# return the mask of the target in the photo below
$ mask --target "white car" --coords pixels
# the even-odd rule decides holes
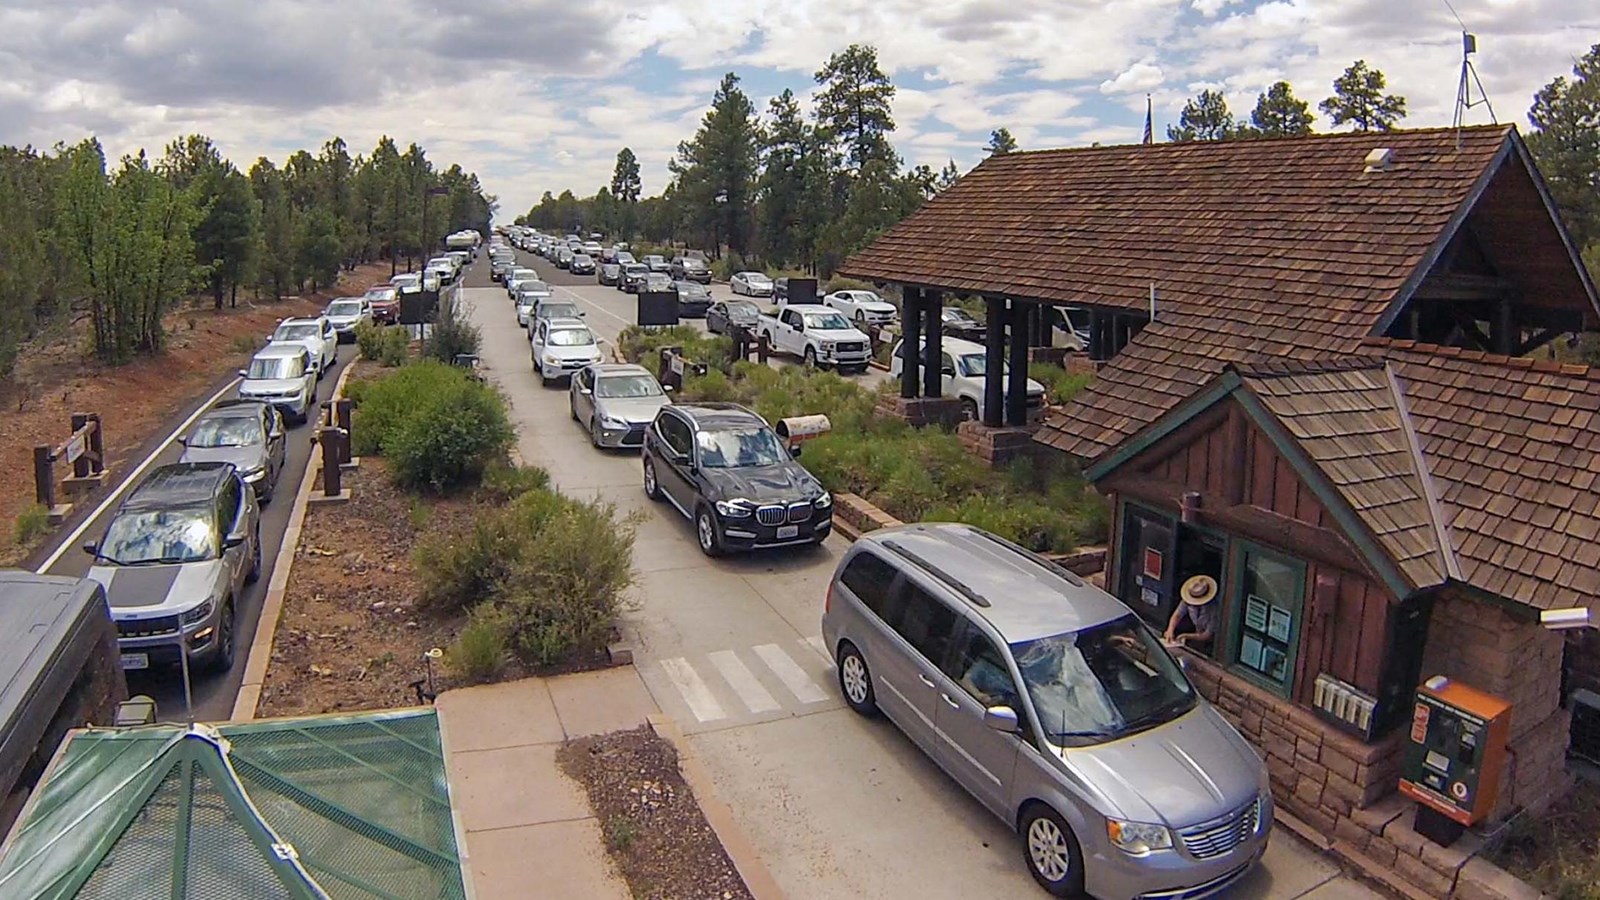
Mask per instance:
[[[870,325],[888,325],[895,321],[897,314],[897,308],[872,291],[860,290],[840,290],[827,295],[823,298],[822,303],[835,309],[853,321],[858,328]]]
[[[394,274],[389,283],[401,293],[414,293],[423,290],[421,273],[412,273]]]
[[[941,396],[959,398],[964,417],[973,420],[981,420],[984,411],[985,375],[987,368],[986,347],[975,342],[950,337],[946,335],[941,338],[942,363]],[[1030,417],[1043,410],[1045,394],[1044,386],[1031,378],[1027,380],[1027,406]],[[890,370],[891,378],[899,378],[903,368],[903,341],[893,347]]]
[[[298,344],[278,344],[268,346],[255,354],[247,368],[239,371],[238,397],[242,400],[263,402],[277,408],[286,418],[296,423],[306,422],[315,405],[317,397],[317,376],[306,348]]]
[[[520,283],[517,291],[516,308],[517,319],[520,326],[526,328],[529,324],[535,309],[540,303],[551,298],[553,293],[547,283],[539,280],[528,280]]]
[[[268,344],[296,344],[305,347],[310,353],[319,381],[337,361],[338,337],[333,324],[326,316],[292,318],[283,320],[274,332],[268,336]]]
[[[524,267],[516,267],[507,271],[504,276],[504,281],[509,299],[515,299],[520,284],[526,282],[540,280],[536,270]]]
[[[601,361],[602,356],[597,339],[581,319],[541,319],[536,322],[534,334],[530,342],[532,363],[544,386],[563,378],[568,378],[585,367]]]
[[[773,281],[763,273],[746,271],[737,273],[730,279],[730,287],[733,293],[751,296],[771,297],[773,293]]]
[[[372,312],[370,304],[365,298],[339,298],[332,301],[326,308],[323,315],[333,324],[339,343],[349,343],[355,340],[356,329],[359,324],[372,319]]]

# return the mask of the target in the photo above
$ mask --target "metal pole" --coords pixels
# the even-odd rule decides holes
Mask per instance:
[[[185,718],[188,726],[192,728],[195,723],[194,709],[192,697],[192,680],[189,659],[187,639],[180,624],[178,639],[179,643],[180,663],[184,694],[185,712]],[[214,641],[219,636],[214,632],[213,637]]]

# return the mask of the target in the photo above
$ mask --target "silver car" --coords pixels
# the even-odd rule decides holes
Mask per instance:
[[[372,311],[367,301],[362,298],[340,298],[331,302],[324,311],[324,316],[332,324],[338,343],[352,343],[355,339],[356,329],[359,324],[372,319]]]
[[[639,447],[643,445],[645,431],[661,408],[670,402],[666,391],[653,374],[643,366],[628,364],[595,364],[587,367],[574,376],[570,387],[569,402],[572,417],[588,430],[592,444],[598,448]]]
[[[528,327],[535,308],[542,302],[548,300],[552,297],[551,289],[546,282],[539,280],[530,280],[519,283],[516,298],[516,313],[518,324],[524,328]]]
[[[114,514],[101,540],[84,548],[95,560],[87,576],[104,586],[119,635],[122,667],[131,671],[184,661],[218,671],[230,669],[236,656],[236,619],[246,584],[257,580],[261,572],[259,509],[253,492],[247,488],[229,462],[171,464],[157,468],[144,478]]]
[[[886,715],[985,807],[1021,833],[1025,862],[1036,881],[1053,895],[1121,900],[1150,897],[1206,898],[1239,880],[1264,854],[1274,817],[1267,768],[1252,748],[1193,687],[1153,631],[1117,599],[1038,557],[984,531],[962,524],[919,524],[872,531],[847,550],[831,582],[822,620],[823,639],[835,659],[843,698],[857,713]]]
[[[243,481],[250,486],[263,504],[270,502],[285,462],[286,433],[282,416],[275,407],[263,402],[249,401],[222,401],[198,419],[187,435],[179,439],[184,448],[179,463],[204,462],[227,462],[234,465]]]
[[[541,319],[535,321],[534,333],[530,343],[533,368],[539,376],[542,384],[547,386],[552,382],[572,375],[589,365],[600,362],[602,357],[596,337],[582,321],[577,319]]]
[[[274,406],[293,422],[305,423],[316,403],[318,377],[309,351],[302,344],[270,344],[254,356],[247,369],[239,370],[240,382],[238,394],[240,400],[264,402]]]

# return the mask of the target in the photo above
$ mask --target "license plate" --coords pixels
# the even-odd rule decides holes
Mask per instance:
[[[799,527],[796,525],[787,525],[777,528],[776,533],[776,538],[780,540],[796,538],[799,532]]]
[[[124,653],[120,655],[121,661],[121,667],[125,670],[140,670],[149,668],[149,658],[147,653]]]

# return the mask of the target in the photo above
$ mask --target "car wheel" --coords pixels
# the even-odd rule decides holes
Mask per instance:
[[[961,407],[962,417],[964,421],[978,421],[980,417],[979,408],[974,400],[964,397],[961,401]]]
[[[878,711],[870,672],[864,659],[853,644],[844,641],[837,653],[838,680],[843,697],[852,710],[864,716],[875,716]]]
[[[255,583],[261,576],[261,547],[259,527],[257,527],[253,535],[253,545],[251,563],[245,578],[246,583]]]
[[[1025,860],[1030,873],[1039,884],[1052,896],[1074,898],[1084,896],[1083,862],[1079,845],[1069,826],[1057,812],[1043,803],[1034,803],[1023,811],[1020,830]]]
[[[806,346],[804,353],[804,364],[807,369],[815,369],[818,367],[815,349],[810,346]]]
[[[716,557],[722,555],[723,551],[722,543],[715,519],[709,508],[703,506],[698,509],[695,519],[695,523],[697,542],[703,554],[709,557]]]
[[[658,482],[654,463],[650,458],[646,457],[643,464],[644,482],[644,489],[648,498],[653,501],[660,501],[663,496]]]
[[[230,598],[225,604],[219,616],[216,635],[217,649],[212,659],[210,668],[215,672],[221,673],[226,672],[233,667],[236,654],[235,624],[236,607]]]
[[[865,315],[863,311],[858,310],[855,315],[855,323],[858,329],[865,333],[867,325]]]

